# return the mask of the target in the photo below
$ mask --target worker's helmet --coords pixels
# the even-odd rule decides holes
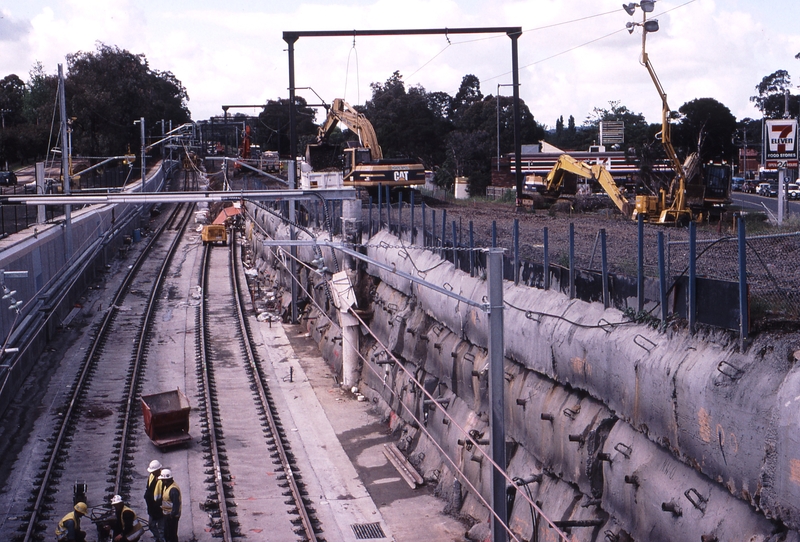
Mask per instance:
[[[147,469],[150,473],[154,472],[154,471],[162,469],[162,465],[159,461],[154,459],[150,463]]]
[[[110,503],[111,505],[122,504],[123,502],[123,500],[121,496],[119,495],[114,495],[111,500]]]
[[[88,509],[87,505],[83,502],[79,502],[74,505],[74,511],[84,516],[88,514]]]
[[[166,468],[161,471],[160,477],[159,475],[158,479],[161,480],[172,479],[172,474],[170,469]]]

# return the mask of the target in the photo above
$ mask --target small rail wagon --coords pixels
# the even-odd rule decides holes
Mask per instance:
[[[192,437],[189,433],[189,414],[191,409],[188,399],[184,393],[179,389],[160,393],[142,396],[141,403],[146,433],[156,447],[163,449],[191,441]]]

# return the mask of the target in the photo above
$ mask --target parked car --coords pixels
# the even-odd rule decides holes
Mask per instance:
[[[17,185],[17,179],[16,174],[12,171],[0,171],[0,185]]]
[[[777,183],[764,182],[759,184],[757,190],[757,194],[766,197],[777,197],[778,190],[777,187]]]
[[[731,190],[734,191],[743,191],[745,182],[744,178],[740,177],[733,177],[732,179],[731,186]]]
[[[756,191],[756,183],[752,181],[746,181],[743,185],[742,191],[746,193],[754,194]]]
[[[795,200],[800,199],[800,185],[793,183],[789,183],[787,186],[787,195],[789,199]]]

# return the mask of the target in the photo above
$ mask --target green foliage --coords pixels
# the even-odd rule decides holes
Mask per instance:
[[[150,68],[144,55],[131,53],[118,47],[97,43],[95,52],[79,52],[67,55],[68,75],[66,82],[67,106],[68,115],[75,118],[73,125],[73,147],[75,152],[96,156],[121,154],[129,147],[137,149],[140,145],[140,129],[132,123],[141,117],[145,117],[145,126],[150,132],[160,119],[171,120],[175,126],[189,121],[190,117],[186,102],[188,98],[187,91],[171,72],[161,72]]]
[[[785,101],[785,94],[792,89],[791,77],[787,70],[778,70],[766,76],[762,80],[755,88],[758,94],[749,98],[763,114],[767,118],[782,118],[784,113]],[[798,110],[800,106],[800,98],[796,95],[789,95],[789,111],[790,115],[798,115]]]
[[[681,116],[678,123],[673,131],[673,144],[678,148],[682,149],[684,156],[694,152],[698,152],[702,162],[728,160],[734,153],[733,135],[736,129],[736,119],[728,108],[713,98],[699,98],[683,104],[679,109]]]
[[[144,116],[147,133],[154,133],[159,120],[170,121],[175,125],[190,121],[186,90],[174,74],[151,69],[144,55],[136,55],[122,49],[98,43],[94,52],[79,52],[67,55],[67,72],[65,76],[67,114],[72,120],[72,141],[74,153],[92,156],[114,156],[140,147],[140,128],[132,122]],[[18,162],[43,158],[54,141],[50,130],[57,131],[59,119],[55,113],[58,83],[57,76],[46,73],[42,64],[38,61],[31,69],[27,84],[13,73],[0,80],[0,107],[6,110],[6,129],[3,133],[0,160]]]
[[[290,157],[290,141],[289,137],[290,115],[288,99],[279,98],[275,100],[268,100],[263,110],[258,117],[258,122],[253,125],[253,141],[260,145],[262,150],[277,151],[282,156]],[[300,153],[305,148],[306,144],[312,142],[316,139],[318,128],[315,122],[316,111],[307,105],[306,99],[297,95],[295,99],[296,107],[296,130],[298,137],[298,148]],[[337,144],[336,137],[331,137],[329,143]]]

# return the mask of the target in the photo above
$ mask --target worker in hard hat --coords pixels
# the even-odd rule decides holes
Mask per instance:
[[[112,533],[112,540],[115,542],[135,542],[139,540],[144,532],[144,528],[133,510],[124,505],[123,498],[119,495],[114,495],[111,500],[110,503],[114,512],[114,522],[111,529]]]
[[[63,517],[57,526],[55,532],[57,541],[62,542],[85,542],[86,538],[86,532],[81,530],[80,525],[80,519],[88,514],[88,508],[86,504],[82,502],[78,502],[74,506],[72,511]]]
[[[164,542],[164,536],[161,528],[163,523],[163,514],[161,506],[162,483],[159,479],[163,466],[156,458],[150,462],[147,470],[149,474],[144,499],[147,506],[149,528],[156,542]]]
[[[179,486],[174,482],[172,473],[170,469],[164,468],[161,472],[159,479],[162,483],[161,505],[164,516],[164,538],[166,542],[178,542],[178,525],[181,514],[181,492]]]

